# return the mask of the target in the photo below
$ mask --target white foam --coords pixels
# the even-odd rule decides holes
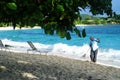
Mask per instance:
[[[54,55],[66,57],[77,59],[86,60],[90,60],[89,56],[90,54],[90,49],[88,44],[84,44],[83,46],[70,46],[66,44],[60,43],[55,44],[51,45],[47,45],[39,43],[33,43],[36,47],[37,49],[42,51],[43,53],[47,51],[49,52],[48,55]],[[98,58],[98,62],[96,63],[103,64],[112,65],[120,67],[120,50],[108,49],[99,49],[98,56],[97,56]],[[30,49],[30,46],[26,43],[28,42],[18,42],[6,39],[3,39],[2,41],[4,45],[7,45],[14,46],[10,48],[11,51],[20,52],[27,53],[27,49]],[[83,58],[81,57],[85,54],[86,54],[85,58]]]

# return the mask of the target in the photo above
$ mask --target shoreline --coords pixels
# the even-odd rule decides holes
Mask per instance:
[[[98,64],[103,66],[110,67],[119,68],[120,70],[120,66],[117,64],[120,64],[120,62],[115,61],[103,60],[98,59],[96,63],[94,64]],[[60,57],[73,59],[75,60],[79,60],[85,62],[87,61],[92,63],[94,62],[91,62],[89,58],[82,58],[82,57],[78,59],[69,57],[61,56]],[[58,56],[60,55],[55,55]]]
[[[120,62],[115,61],[103,60],[98,59],[98,61],[94,64],[97,64],[103,66],[110,67],[119,68],[120,70],[120,66],[117,64],[120,64]],[[51,52],[47,53],[48,56],[55,56],[69,59],[78,60],[85,62],[87,61],[92,63],[89,58],[85,57],[85,58],[82,57],[78,59],[79,58],[67,57],[69,56],[60,55],[56,53],[52,53]],[[24,51],[14,50],[11,49],[6,52],[9,52],[16,53],[25,54],[29,54],[34,55],[32,54],[38,55],[39,55],[39,54],[44,56],[45,54],[46,56],[46,53],[36,53],[38,52],[35,53],[31,52],[27,53],[27,51]]]
[[[120,24],[97,24],[99,25],[93,24],[89,25],[85,24],[78,24],[74,26],[79,27],[85,27],[92,26],[96,26],[109,25],[120,25]],[[34,26],[33,28],[29,27],[25,28],[27,27],[22,27],[21,29],[17,27],[16,28],[15,30],[20,30],[33,29],[41,29],[41,27],[39,26]],[[3,30],[14,30],[12,26],[7,26],[9,27],[0,27],[0,31]]]
[[[31,27],[25,28],[27,27],[22,27],[21,29],[17,27],[16,28],[15,30],[20,30],[33,29],[41,29],[41,27],[40,26],[36,26],[32,28]],[[7,26],[9,27],[0,27],[0,31],[3,30],[14,30],[12,26]]]
[[[110,25],[120,25],[120,24],[89,24],[91,25],[83,24],[77,24],[76,26],[80,27],[84,27],[93,26],[97,26]]]

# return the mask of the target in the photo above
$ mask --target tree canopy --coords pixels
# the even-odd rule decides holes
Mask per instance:
[[[111,15],[112,13],[111,5],[112,7],[111,1],[113,0],[0,0],[0,22],[3,22],[7,23],[12,22],[12,23],[15,29],[17,23],[18,24],[22,27],[25,26],[33,26],[37,25],[41,26],[42,29],[44,29],[45,33],[51,35],[56,34],[60,36],[62,38],[66,37],[67,40],[71,39],[70,33],[73,32],[74,32],[80,37],[85,37],[86,35],[84,28],[82,32],[80,32],[75,26],[74,21],[80,17],[80,10],[83,9],[89,8],[91,13],[93,14],[93,15],[106,13],[107,15]]]

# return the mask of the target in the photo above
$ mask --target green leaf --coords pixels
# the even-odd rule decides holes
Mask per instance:
[[[86,37],[86,32],[84,28],[82,31],[82,36],[85,37]]]
[[[16,0],[12,0],[15,2],[16,2]]]
[[[45,31],[45,34],[48,34],[53,35],[54,34],[54,30],[51,30],[45,29],[44,33]]]
[[[60,11],[64,11],[64,7],[63,6],[59,4],[58,6],[57,4],[57,9]]]
[[[54,4],[55,0],[52,0],[52,6],[54,6]]]
[[[53,35],[54,34],[54,30],[50,30],[50,33],[48,34]]]
[[[51,32],[49,30],[45,29],[44,30],[45,34],[49,34]]]
[[[64,16],[63,14],[60,18],[60,20],[63,20]]]
[[[74,30],[79,37],[81,37],[80,31],[76,28]]]
[[[17,10],[17,5],[13,2],[9,2],[8,4],[7,2],[7,6],[9,9],[16,10]]]
[[[64,38],[66,36],[66,32],[64,31],[58,30],[57,33],[61,38]]]

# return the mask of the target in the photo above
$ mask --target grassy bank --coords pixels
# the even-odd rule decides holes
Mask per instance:
[[[119,80],[120,78],[120,69],[115,68],[111,67],[108,67],[100,65],[85,61],[76,60],[65,58],[54,56],[49,56],[34,54],[23,54],[6,52],[0,51],[0,80]]]

